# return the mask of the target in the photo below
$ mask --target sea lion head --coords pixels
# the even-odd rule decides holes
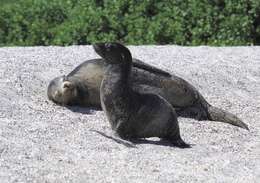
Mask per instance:
[[[78,93],[77,88],[74,82],[69,80],[66,76],[61,76],[53,79],[49,84],[47,91],[48,98],[58,104],[63,105],[68,105],[74,103],[75,103]]]
[[[132,60],[131,54],[129,50],[126,47],[119,43],[113,42],[111,43],[97,43],[93,45],[93,47],[97,54],[99,55],[107,61],[108,63],[113,64],[125,63],[128,60]]]

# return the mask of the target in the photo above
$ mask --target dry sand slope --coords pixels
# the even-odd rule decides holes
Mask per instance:
[[[98,134],[95,130],[110,135],[111,131],[107,120],[102,111],[96,111],[91,109],[77,108],[70,109],[55,105],[46,98],[46,89],[49,81],[56,76],[67,73],[84,60],[98,57],[90,46],[73,46],[71,47],[54,47],[0,48],[0,182],[132,182],[251,182],[260,182],[260,47],[231,47],[225,48],[203,47],[155,46],[129,46],[134,56],[184,78],[195,86],[211,104],[225,109],[237,115],[249,125],[251,132],[221,123],[206,121],[199,122],[192,119],[179,118],[181,133],[186,142],[194,144],[191,149],[180,149],[172,147],[167,143],[155,143],[159,139],[154,138],[149,142],[138,144],[131,148]]]

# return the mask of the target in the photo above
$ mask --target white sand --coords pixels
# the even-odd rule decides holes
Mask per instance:
[[[207,47],[151,46],[130,46],[133,56],[184,78],[196,87],[211,104],[227,110],[237,115],[249,125],[250,132],[233,126],[217,122],[203,121],[199,122],[192,119],[179,118],[182,136],[186,142],[194,144],[191,149],[181,149],[172,147],[167,144],[145,143],[137,144],[135,148],[130,148],[118,143],[95,132],[93,130],[111,134],[109,124],[103,112],[80,108],[75,110],[81,112],[74,112],[64,107],[58,106],[49,101],[46,96],[46,89],[50,80],[57,76],[68,73],[76,66],[85,60],[98,57],[90,46],[73,46],[71,47],[30,47],[0,48],[0,182],[40,182],[159,182],[244,182],[260,182],[260,47],[229,47],[225,48]],[[159,139],[154,138],[149,140],[156,141]]]

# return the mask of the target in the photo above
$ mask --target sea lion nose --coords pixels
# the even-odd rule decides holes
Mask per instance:
[[[92,45],[94,46],[93,47],[95,51],[99,54],[103,52],[105,48],[106,48],[105,43],[96,43]]]
[[[93,44],[93,46],[95,50],[98,49],[99,49],[104,46],[104,43],[97,43]]]

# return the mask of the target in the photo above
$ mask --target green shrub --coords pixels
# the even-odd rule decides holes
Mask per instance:
[[[89,44],[102,41],[119,41],[128,44],[167,44],[190,45],[249,45],[254,44],[259,45],[260,41],[260,0],[174,0],[168,1],[146,0],[141,1],[137,0],[28,0],[10,1],[0,0],[1,5],[0,10],[0,45],[15,45],[19,46],[32,45],[58,45]]]

